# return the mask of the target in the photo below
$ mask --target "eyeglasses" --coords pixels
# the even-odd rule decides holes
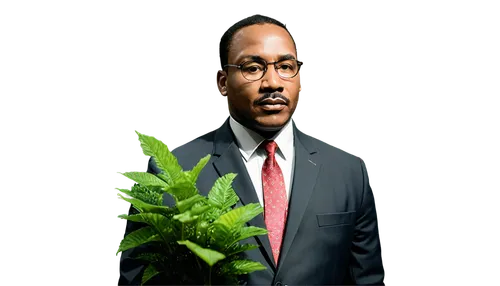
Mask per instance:
[[[224,68],[229,67],[234,67],[238,68],[241,72],[244,78],[250,81],[255,81],[259,80],[263,78],[268,69],[268,65],[273,64],[275,69],[281,78],[291,78],[295,77],[298,73],[303,62],[299,61],[295,59],[286,59],[284,60],[268,63],[263,60],[255,60],[244,62],[240,65],[228,64],[224,65]]]

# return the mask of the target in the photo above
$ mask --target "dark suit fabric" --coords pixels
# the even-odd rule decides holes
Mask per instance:
[[[254,272],[244,277],[249,285],[383,285],[384,273],[382,262],[374,198],[369,183],[366,167],[361,159],[302,133],[294,126],[295,166],[286,227],[278,265],[273,260],[268,236],[260,236],[244,241],[260,245],[258,249],[246,252],[247,258],[263,263],[268,270]],[[198,190],[205,196],[217,178],[230,172],[238,174],[233,183],[233,187],[240,199],[239,205],[259,202],[255,191],[245,167],[228,120],[220,128],[196,139],[172,151],[185,171],[191,169],[202,157],[211,154],[211,159],[201,173],[197,183]],[[122,253],[119,285],[138,284],[143,266],[134,264],[130,257],[136,249]],[[259,215],[248,224],[265,228],[263,215]],[[148,171],[155,174],[159,171],[151,159]],[[139,226],[128,222],[126,234]],[[159,284],[168,284],[168,281],[154,281]]]

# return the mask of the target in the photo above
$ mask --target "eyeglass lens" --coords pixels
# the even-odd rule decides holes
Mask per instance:
[[[248,80],[258,80],[263,77],[266,69],[266,63],[257,61],[252,61],[243,64],[241,68],[242,75]],[[276,70],[281,77],[288,78],[294,77],[298,72],[298,66],[297,61],[293,60],[286,60],[275,63],[274,66]]]

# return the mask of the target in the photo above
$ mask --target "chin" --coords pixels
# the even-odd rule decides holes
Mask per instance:
[[[278,131],[290,120],[290,116],[282,116],[270,115],[263,118],[258,118],[256,121],[256,128],[263,131]]]

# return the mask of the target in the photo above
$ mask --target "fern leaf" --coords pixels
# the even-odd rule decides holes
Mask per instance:
[[[182,172],[182,168],[179,164],[176,157],[171,153],[166,145],[161,141],[153,137],[142,134],[136,131],[138,135],[142,150],[145,155],[153,157],[158,167],[167,174],[171,181],[166,182],[171,185]]]
[[[170,194],[175,198],[177,203],[178,202],[187,199],[199,193],[198,192],[198,191],[193,183],[187,180],[181,179],[183,180],[179,180],[174,184],[165,189],[165,193],[166,192]]]
[[[173,216],[173,218],[182,222],[183,223],[191,222],[197,220],[200,216],[206,212],[211,208],[211,206],[205,205],[201,205],[197,206],[194,206],[191,210],[185,211],[179,214]]]
[[[222,268],[222,272],[228,274],[238,275],[247,274],[256,271],[261,270],[265,270],[266,268],[265,266],[258,262],[253,261],[249,260],[235,260],[225,264]]]
[[[227,243],[234,240],[234,235],[231,230],[232,229],[223,224],[218,224],[214,223],[212,226],[213,230],[208,232],[211,238],[211,243],[217,247],[217,249],[223,250],[224,248],[225,250],[228,245],[231,245]]]
[[[227,209],[238,202],[238,197],[234,191],[231,185],[233,181],[236,176],[237,175],[233,173],[229,173],[217,179],[209,193],[208,197],[212,204],[223,210]]]
[[[164,181],[160,179],[156,176],[150,173],[144,172],[125,172],[127,173],[122,173],[123,175],[132,180],[144,186],[168,187],[168,184]]]
[[[259,214],[262,213],[263,209],[259,203],[252,203],[241,207],[235,208],[219,217],[214,223],[217,224],[222,224],[229,228],[232,228],[236,226],[240,226],[249,221]]]
[[[149,264],[147,268],[144,271],[142,278],[141,285],[143,285],[152,278],[160,273],[162,273],[156,269],[153,264]]]
[[[117,253],[136,247],[149,242],[155,241],[159,241],[161,240],[159,236],[154,229],[148,226],[135,231],[130,233],[126,236],[124,238],[121,242]]]
[[[189,179],[192,183],[195,183],[196,182],[199,175],[203,168],[205,167],[209,160],[211,156],[209,155],[208,155],[199,160],[199,161],[196,165],[192,170],[186,172]]]
[[[264,235],[268,233],[267,229],[257,227],[253,226],[250,226],[246,227],[242,227],[242,228],[238,230],[238,234],[233,242],[233,243],[255,236],[260,235]]]
[[[186,223],[194,221],[198,219],[199,215],[195,215],[190,211],[186,211],[184,212],[173,216],[173,219],[177,220],[183,223]]]
[[[206,245],[207,239],[208,230],[210,225],[207,220],[203,220],[199,219],[196,225],[195,231],[196,243],[200,243],[202,245]]]
[[[200,215],[204,213],[210,209],[212,207],[208,205],[196,205],[191,209],[191,213],[195,215]]]
[[[228,257],[232,255],[246,251],[255,249],[259,248],[259,246],[254,244],[245,244],[241,245],[238,243],[236,243],[231,246],[225,251],[225,255]]]
[[[131,190],[115,188],[125,194],[136,199],[138,199],[149,204],[160,206],[164,205],[163,204],[163,195],[164,193],[161,187],[149,187],[143,186],[139,184],[134,184]]]
[[[203,248],[195,243],[192,242],[188,240],[183,240],[185,241],[178,241],[178,244],[182,245],[186,245],[192,252],[202,259],[210,266],[212,266],[219,261],[227,257],[223,254],[214,250],[206,248]]]
[[[195,194],[195,195],[181,201],[177,202],[177,207],[181,213],[189,209],[195,205],[193,204],[195,204],[205,199],[205,197],[204,197],[199,194]]]
[[[126,215],[120,215],[119,218],[126,219],[135,222],[145,223],[151,226],[156,230],[158,234],[161,234],[165,232],[170,226],[171,222],[169,219],[162,215],[157,213],[138,213],[140,214]]]
[[[174,183],[173,179],[167,174],[166,173],[162,171],[161,173],[156,174],[156,176],[166,182],[170,185]]]
[[[123,218],[131,221],[145,223],[152,227],[156,232],[159,236],[163,242],[167,243],[171,242],[169,239],[169,235],[172,231],[172,225],[171,220],[164,216],[160,214],[154,213],[139,213],[141,214],[129,215],[122,215],[118,217]]]
[[[140,212],[149,212],[156,213],[171,214],[174,210],[165,206],[159,206],[146,203],[138,199],[132,198],[127,198],[123,196],[120,194],[118,194],[119,197],[124,200],[132,204],[136,210],[137,209]]]
[[[211,208],[207,210],[204,214],[204,219],[206,219],[208,221],[212,222],[221,216],[224,212],[218,208],[216,207],[211,207]],[[212,204],[209,205],[213,206]],[[209,202],[210,204],[210,201]]]

